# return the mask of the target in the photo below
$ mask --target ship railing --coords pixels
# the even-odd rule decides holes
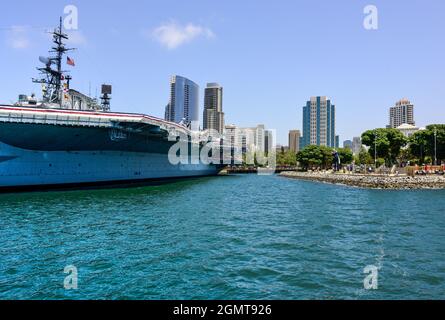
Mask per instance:
[[[112,117],[101,117],[85,115],[47,114],[30,113],[10,112],[0,112],[0,123],[15,123],[38,124],[64,126],[87,127],[115,128],[117,124],[124,122],[125,123],[135,123],[154,126],[158,126],[160,130],[168,132],[170,136],[181,136],[188,135],[188,131],[184,128],[180,128],[158,121],[143,117],[130,119],[132,118]]]
[[[15,123],[42,124],[51,125],[74,126],[101,127],[113,127],[112,122],[108,119],[77,116],[73,117],[64,115],[35,115],[15,114],[11,113],[7,114],[0,114],[0,122]]]

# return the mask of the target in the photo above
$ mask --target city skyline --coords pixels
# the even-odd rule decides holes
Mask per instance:
[[[225,89],[224,106],[227,123],[234,123],[242,127],[250,127],[260,123],[277,130],[277,143],[286,144],[289,129],[302,129],[301,106],[308,96],[327,95],[337,103],[337,132],[343,140],[358,136],[368,129],[383,128],[388,124],[387,110],[395,102],[406,96],[416,107],[416,125],[423,127],[429,124],[445,122],[445,114],[437,111],[443,109],[440,93],[444,85],[445,64],[441,56],[445,45],[439,40],[445,25],[440,13],[445,10],[445,4],[441,1],[417,3],[375,1],[374,5],[379,9],[379,26],[377,30],[366,30],[363,26],[365,0],[352,3],[301,2],[287,1],[258,3],[251,1],[237,3],[235,11],[231,1],[217,5],[200,1],[190,4],[173,1],[155,4],[136,1],[130,6],[110,2],[105,13],[101,4],[82,1],[71,1],[79,10],[79,30],[70,32],[71,38],[70,45],[79,48],[72,54],[77,66],[70,69],[74,76],[73,87],[83,92],[93,92],[103,83],[112,83],[114,90],[111,105],[113,111],[145,113],[162,118],[169,90],[165,83],[173,73],[184,75],[202,85],[211,80],[223,84]],[[19,1],[13,3],[5,2],[0,3],[1,12],[16,12],[25,6],[29,8],[19,16],[6,14],[0,25],[0,57],[9,80],[0,88],[0,100],[4,103],[16,102],[18,94],[39,93],[39,87],[32,84],[29,79],[36,76],[36,54],[45,55],[49,40],[45,31],[56,26],[58,17],[63,14],[64,4],[54,1],[46,1],[49,10],[41,10],[42,4]],[[97,17],[105,14],[109,22],[97,25]],[[245,18],[247,13],[252,16],[251,23],[246,27]],[[400,23],[400,14],[410,23]],[[201,112],[204,104],[200,98],[199,105]],[[319,77],[328,73],[330,77]]]

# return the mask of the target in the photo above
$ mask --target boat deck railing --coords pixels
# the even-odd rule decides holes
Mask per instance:
[[[4,114],[0,113],[0,122],[13,123],[41,124],[53,125],[72,126],[97,127],[114,127],[113,121],[109,119],[98,117],[73,116],[53,115],[46,115],[48,114],[40,115],[12,114],[14,113]]]
[[[15,123],[48,125],[82,127],[111,128],[117,128],[123,130],[133,130],[133,127],[142,124],[150,126],[158,127],[162,130],[166,131],[173,136],[188,136],[188,130],[177,126],[143,116],[137,117],[134,114],[128,117],[124,116],[105,116],[101,115],[75,114],[40,113],[34,113],[11,110],[0,109],[0,123]]]

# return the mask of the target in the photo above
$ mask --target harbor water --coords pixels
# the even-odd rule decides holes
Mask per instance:
[[[137,188],[38,193],[0,194],[0,299],[445,299],[445,190],[399,191],[370,190],[287,179],[279,176],[236,175],[184,181],[162,185]],[[66,266],[75,266],[78,273],[78,290],[67,290],[64,286]],[[378,269],[378,288],[369,290],[364,287],[367,265]]]

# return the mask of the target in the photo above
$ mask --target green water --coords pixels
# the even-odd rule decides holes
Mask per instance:
[[[445,299],[445,191],[393,191],[367,190],[292,180],[274,176],[245,175],[201,179],[147,188],[0,195],[0,299]],[[368,264],[378,267],[378,290],[364,290],[364,269]],[[64,289],[64,267],[73,264],[78,270],[78,290]]]

